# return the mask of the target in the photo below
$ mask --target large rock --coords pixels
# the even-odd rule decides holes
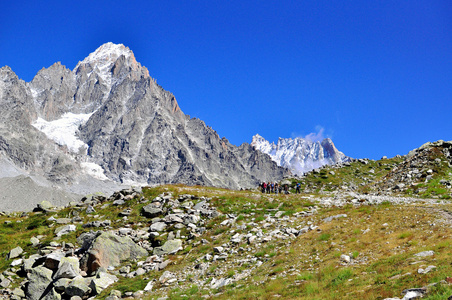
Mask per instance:
[[[49,288],[48,291],[41,300],[60,300],[62,298],[60,294],[52,287],[53,288]]]
[[[48,201],[46,200],[41,201],[37,206],[37,209],[35,210],[42,211],[50,211],[53,207],[53,205]]]
[[[13,259],[18,257],[23,253],[23,249],[19,246],[11,250],[10,251],[8,255],[8,259]]]
[[[152,224],[149,229],[149,231],[154,231],[155,233],[155,231],[159,232],[164,231],[167,226],[166,223],[162,222],[157,222],[153,224]]]
[[[123,237],[117,236],[110,232],[103,232],[95,239],[87,252],[82,259],[81,264],[81,269],[90,273],[97,270],[100,267],[108,268],[110,266],[114,267],[119,265],[121,261],[146,256],[148,254],[146,250],[134,243],[132,239],[126,236]]]
[[[59,267],[57,271],[53,276],[54,280],[57,280],[61,278],[67,278],[71,279],[76,277],[80,275],[79,262],[77,258],[75,257],[66,257],[62,259],[61,259]]]
[[[70,296],[72,297],[74,296],[78,296],[82,298],[86,295],[87,295],[91,292],[91,288],[89,286],[89,282],[90,280],[80,276],[75,278],[74,278],[67,288],[65,289],[65,293]]]
[[[32,269],[34,265],[38,260],[42,259],[43,258],[39,255],[37,254],[33,254],[35,255],[31,255],[28,259],[24,259],[24,263],[22,267],[23,271],[27,273],[29,273]]]
[[[60,278],[56,280],[54,280],[53,285],[55,290],[60,293],[63,293],[67,287],[68,287],[72,280],[73,279],[65,278]]]
[[[83,233],[77,238],[77,242],[81,245],[81,250],[84,251],[88,250],[95,238],[101,234],[101,231],[95,232],[90,231],[90,232]]]
[[[150,218],[153,218],[158,216],[163,213],[163,210],[160,208],[156,207],[152,204],[150,204],[143,207],[142,212],[143,216]]]
[[[91,281],[90,286],[90,287],[95,295],[99,294],[105,289],[109,286],[119,280],[116,276],[103,272],[99,272],[93,280]]]
[[[46,256],[44,266],[52,270],[53,270],[57,269],[60,262],[63,257],[65,257],[65,255],[63,252],[57,251],[59,252],[54,252],[49,254]]]
[[[45,295],[45,294],[49,292],[48,287],[52,280],[52,271],[42,266],[34,267],[27,276],[29,281],[27,287],[26,293],[27,299],[31,300],[35,300],[42,299]]]
[[[154,248],[153,253],[155,255],[174,254],[178,252],[180,250],[182,250],[182,241],[179,239],[174,239],[166,242],[163,246]]]

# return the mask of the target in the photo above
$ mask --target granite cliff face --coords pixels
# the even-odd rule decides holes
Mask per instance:
[[[31,82],[24,82],[7,66],[0,69],[0,103],[3,111],[0,117],[0,158],[4,164],[8,164],[21,172],[74,191],[93,191],[100,186],[95,183],[143,184],[178,183],[207,185],[232,188],[252,187],[262,180],[277,180],[288,174],[288,170],[279,167],[268,156],[257,151],[247,143],[238,147],[231,144],[200,120],[186,115],[180,110],[174,95],[160,87],[149,75],[148,70],[137,62],[131,50],[122,45],[108,43],[103,45],[78,64],[72,71],[59,63],[40,70]],[[0,174],[0,178],[8,175]]]

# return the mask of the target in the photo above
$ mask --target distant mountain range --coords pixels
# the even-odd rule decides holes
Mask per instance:
[[[286,168],[280,167],[267,156],[246,143],[238,147],[229,143],[226,138],[220,138],[216,132],[202,121],[184,114],[179,107],[174,95],[160,87],[149,74],[148,70],[137,62],[132,51],[123,45],[108,43],[100,47],[70,70],[58,62],[47,68],[40,70],[31,82],[24,82],[7,66],[0,69],[0,146],[0,177],[29,176],[38,186],[56,187],[79,194],[98,191],[118,189],[117,185],[178,183],[224,187],[236,189],[254,187],[261,181],[279,180],[290,173]]]
[[[328,164],[335,164],[349,161],[350,157],[337,150],[331,139],[326,138],[321,141],[312,141],[308,139],[299,138],[279,138],[277,143],[271,143],[258,134],[253,137],[251,145],[258,150],[269,155],[278,165],[289,169],[295,174],[300,175],[304,173]]]

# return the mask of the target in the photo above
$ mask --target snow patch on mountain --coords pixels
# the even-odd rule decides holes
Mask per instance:
[[[103,171],[102,167],[97,164],[90,162],[83,162],[79,165],[81,165],[83,171],[88,174],[97,179],[102,180],[108,180],[108,178],[104,173],[104,169]]]
[[[70,112],[64,114],[61,118],[50,122],[43,119],[39,117],[32,125],[40,131],[46,134],[47,137],[62,146],[67,146],[70,152],[77,153],[82,153],[86,155],[88,147],[88,145],[82,141],[76,136],[79,126],[83,125],[86,123],[93,113],[85,114],[75,114]]]
[[[279,138],[277,145],[273,142],[271,143],[257,133],[253,138],[251,145],[256,149],[267,154],[280,166],[288,168],[294,173],[301,176],[302,174],[327,164],[334,164],[350,160],[350,158],[346,156],[341,152],[337,150],[330,138],[323,139],[322,141],[313,141],[309,139],[297,138]]]

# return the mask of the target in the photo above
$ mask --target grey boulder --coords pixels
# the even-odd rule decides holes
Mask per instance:
[[[155,255],[174,254],[178,252],[180,250],[182,250],[182,241],[179,239],[174,239],[166,242],[163,246],[159,247],[155,247],[153,253]]]
[[[45,292],[46,292],[49,285],[52,281],[52,271],[42,266],[38,266],[38,267],[31,269],[30,273],[28,273],[28,280],[29,280],[26,293],[27,299],[31,300],[35,300],[41,299],[45,296]]]

